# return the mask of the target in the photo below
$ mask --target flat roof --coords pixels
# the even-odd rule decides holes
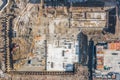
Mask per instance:
[[[110,50],[105,50],[104,59],[104,65],[106,68],[110,67],[110,71],[109,69],[108,72],[120,72],[120,65],[119,67],[120,63],[120,51]]]
[[[77,51],[75,47],[74,46],[74,45],[78,45],[73,43],[71,44],[71,48],[66,48],[62,47],[56,48],[58,47],[53,47],[54,45],[49,44],[48,47],[47,62],[47,71],[73,71],[73,67],[74,63],[78,62],[78,54],[76,54]],[[69,46],[69,44],[64,46],[67,46],[65,47]]]
[[[105,45],[97,45],[96,47],[96,51],[97,65],[97,70],[103,71],[102,72],[102,73],[106,72],[104,73],[115,72],[120,72],[120,65],[119,67],[120,63],[120,52],[119,48],[120,44],[119,42],[111,42],[113,43],[108,43],[105,48]]]

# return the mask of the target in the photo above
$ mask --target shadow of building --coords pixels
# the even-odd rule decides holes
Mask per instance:
[[[90,74],[89,79],[90,80],[92,80],[92,74],[95,68],[95,52],[94,41],[91,39],[89,42],[88,54],[89,56],[88,66]]]
[[[108,23],[107,27],[108,26],[106,30],[104,31],[114,34],[116,33],[116,23],[117,19],[116,16],[117,18],[116,13],[116,8],[114,8],[108,12],[109,16],[108,14],[108,21],[107,25]]]
[[[13,69],[13,58],[12,51],[13,47],[12,38],[14,37],[13,34],[13,19],[16,17],[14,15],[8,14],[8,17],[11,17],[8,19],[8,23],[9,27],[8,25],[9,29],[8,35],[9,33],[8,38],[9,36],[9,45],[10,57],[10,68]]]
[[[29,0],[30,3],[34,4],[38,4],[42,1],[40,0]]]
[[[79,43],[79,63],[83,65],[87,65],[88,63],[88,39],[87,35],[83,34],[85,33],[80,32],[77,36]]]

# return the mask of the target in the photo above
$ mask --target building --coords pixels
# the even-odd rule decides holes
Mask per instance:
[[[78,42],[76,41],[74,42],[70,40],[62,40],[58,41],[56,39],[54,43],[57,43],[53,45],[52,44],[48,44],[48,48],[47,59],[47,66],[46,64],[47,68],[47,71],[73,71],[74,69],[74,63],[78,63],[79,52],[80,51],[75,49],[80,49],[76,46],[78,46]],[[58,47],[57,45],[58,43]]]
[[[75,13],[73,9],[73,19],[71,20],[72,24],[72,27],[88,28],[102,28],[106,27],[107,20],[107,16],[106,12],[99,12],[101,11],[97,12],[93,12],[95,11],[90,12],[84,11],[85,12]],[[80,8],[79,10],[81,10]]]
[[[106,75],[110,77],[110,74],[114,75],[113,74],[116,76],[116,74],[119,74],[120,72],[120,61],[119,63],[120,59],[120,41],[114,41],[112,42],[104,43],[100,43],[96,45],[96,68],[95,72],[100,75],[104,75],[103,76]],[[100,77],[102,78],[104,77]],[[111,77],[112,79],[112,76]]]

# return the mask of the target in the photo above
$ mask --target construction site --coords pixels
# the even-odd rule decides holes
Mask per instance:
[[[90,59],[89,58],[89,52],[88,48],[89,40],[93,39],[96,43],[101,40],[107,41],[108,39],[109,41],[108,36],[110,36],[116,34],[114,38],[118,37],[119,33],[115,32],[111,30],[110,26],[118,25],[117,21],[116,24],[110,22],[109,17],[110,19],[110,11],[114,10],[117,11],[117,6],[116,8],[115,2],[111,4],[108,2],[100,1],[90,2],[86,0],[78,0],[74,1],[70,0],[63,1],[65,0],[54,0],[56,1],[48,0],[8,0],[6,5],[0,14],[0,28],[1,32],[0,37],[1,44],[0,45],[0,62],[1,66],[0,67],[3,72],[7,73],[6,78],[1,78],[1,80],[10,80],[8,79],[15,80],[69,80],[91,80],[90,77],[90,71],[88,63]],[[102,32],[106,33],[105,34],[104,36]]]

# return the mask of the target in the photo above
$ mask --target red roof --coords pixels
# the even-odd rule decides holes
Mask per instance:
[[[108,49],[115,50],[120,50],[120,42],[113,42],[108,44]]]

